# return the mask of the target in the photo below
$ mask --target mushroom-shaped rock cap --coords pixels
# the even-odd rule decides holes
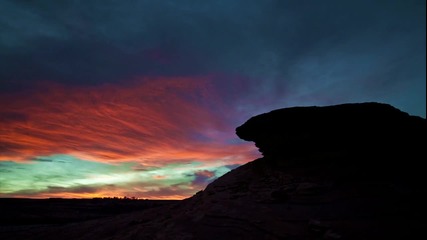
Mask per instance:
[[[379,103],[358,103],[319,107],[296,107],[280,109],[253,117],[236,129],[236,134],[242,139],[248,141],[254,141],[264,155],[284,151],[289,152],[302,151],[306,152],[339,149],[353,150],[363,148],[367,150],[380,150],[398,147],[397,150],[420,147],[420,138],[425,139],[426,119],[412,116],[395,108],[391,105]]]

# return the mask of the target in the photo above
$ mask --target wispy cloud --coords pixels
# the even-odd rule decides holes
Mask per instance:
[[[244,162],[254,157],[253,147],[242,142],[233,144],[229,144],[234,138],[234,126],[230,126],[226,116],[216,115],[216,110],[208,107],[215,98],[207,78],[158,78],[156,79],[141,79],[122,85],[105,85],[98,87],[84,88],[56,85],[45,85],[20,97],[14,96],[15,101],[8,101],[8,95],[1,95],[0,112],[1,116],[0,123],[1,147],[0,160],[28,160],[38,156],[57,154],[69,154],[86,159],[111,162],[130,161],[138,161],[151,164],[193,160],[204,161],[214,160],[227,162],[231,164]],[[218,107],[225,104],[218,101]]]
[[[1,169],[9,171],[2,173],[0,191],[2,197],[75,197],[130,196],[155,199],[181,199],[190,196],[204,187],[211,181],[238,165],[254,159],[259,155],[252,144],[238,140],[234,133],[235,123],[233,123],[232,106],[219,98],[212,85],[212,79],[192,77],[166,78],[137,78],[122,84],[109,84],[87,88],[45,83],[38,88],[18,96],[13,93],[0,96],[0,159]]]

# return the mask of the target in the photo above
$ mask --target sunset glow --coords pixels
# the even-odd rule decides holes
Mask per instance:
[[[298,106],[321,106],[355,102],[385,102],[412,115],[426,117],[426,68],[425,1],[392,0],[375,2],[366,0],[352,1],[331,0],[329,4],[322,1],[253,0],[178,1],[174,0],[97,1],[29,1],[1,0],[0,5],[0,197],[63,198],[131,196],[154,199],[180,199],[188,197],[205,188],[207,184],[234,168],[261,157],[253,143],[244,142],[235,135],[235,129],[253,116],[279,108]]]
[[[7,101],[8,96],[3,97],[1,109],[2,123],[0,129],[0,145],[5,147],[0,156],[3,168],[12,169],[1,175],[2,184],[1,188],[2,196],[63,197],[120,196],[131,195],[136,197],[164,199],[189,197],[208,182],[199,182],[194,186],[193,181],[199,173],[210,173],[206,180],[219,176],[232,169],[225,167],[244,163],[259,156],[252,145],[236,140],[233,129],[224,117],[215,116],[215,109],[208,109],[205,104],[213,100],[209,88],[209,79],[197,78],[160,78],[134,80],[131,84],[120,86],[107,85],[84,89],[76,87],[52,86],[47,85],[34,90],[12,102]],[[61,179],[50,180],[50,174],[55,175],[62,174]],[[45,181],[36,179],[39,173],[49,179]],[[18,168],[24,168],[29,171],[25,173]],[[225,103],[217,102],[218,107]],[[196,96],[200,101],[193,101]]]

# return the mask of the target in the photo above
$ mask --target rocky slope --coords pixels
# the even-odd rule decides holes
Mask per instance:
[[[293,240],[316,239],[418,239],[419,234],[425,235],[427,224],[425,207],[427,191],[424,182],[422,162],[425,158],[424,146],[427,120],[406,114],[388,105],[375,103],[366,103],[321,107],[306,107],[281,109],[251,118],[235,131],[243,140],[254,141],[264,156],[226,174],[212,183],[203,191],[175,205],[117,217],[89,222],[82,225],[69,225],[48,230],[35,230],[26,238],[55,239],[191,239],[201,240],[220,239],[254,239],[258,240],[288,239]]]

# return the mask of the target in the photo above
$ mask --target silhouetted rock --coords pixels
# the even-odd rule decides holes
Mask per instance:
[[[427,225],[425,208],[427,191],[424,182],[423,162],[425,158],[424,144],[426,135],[426,120],[406,114],[388,105],[375,103],[366,103],[321,107],[304,107],[281,109],[254,117],[237,129],[237,134],[243,139],[255,142],[265,156],[248,163],[226,174],[192,197],[176,204],[110,219],[93,221],[78,225],[69,225],[46,231],[26,232],[25,239],[126,239],[187,240],[241,239],[268,240],[363,239],[367,240],[388,239],[417,239],[424,234]],[[14,235],[14,239],[20,239],[19,235]]]
[[[357,152],[371,150],[375,152],[384,151],[390,152],[397,151],[405,151],[409,149],[415,149],[421,146],[418,136],[422,136],[426,129],[425,119],[409,115],[387,104],[373,103],[363,103],[359,104],[347,104],[323,107],[297,107],[281,109],[253,117],[244,124],[236,129],[237,136],[248,141],[254,141],[256,145],[264,155],[272,155],[276,154],[285,155],[295,154],[300,156],[309,153],[331,151],[348,151]]]
[[[375,103],[360,103],[321,107],[297,107],[281,109],[253,117],[244,124],[236,129],[236,134],[241,138],[248,141],[254,141],[261,153],[271,161],[279,162],[278,164],[290,166],[307,164],[312,165],[317,163],[337,168],[335,174],[342,173],[343,177],[354,178],[356,174],[359,179],[365,177],[393,177],[402,178],[402,174],[413,179],[421,176],[419,165],[421,164],[419,156],[424,155],[426,127],[426,119],[409,115],[387,104]]]

